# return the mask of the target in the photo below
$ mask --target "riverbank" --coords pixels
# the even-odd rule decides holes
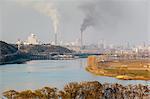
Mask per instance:
[[[86,67],[86,69],[89,73],[90,72],[95,75],[104,76],[114,77],[118,79],[125,80],[150,80],[150,76],[149,78],[150,73],[147,71],[135,71],[133,70],[134,71],[130,71],[124,72],[124,71],[120,74],[116,72],[120,70],[116,69],[113,69],[115,70],[109,69],[100,69],[94,68],[94,69],[91,67]],[[127,73],[124,75],[122,74]],[[143,73],[143,75],[139,75],[142,74]],[[144,76],[145,75],[147,76]]]
[[[92,56],[88,58],[88,67],[87,65],[86,70],[96,75],[105,76],[114,77],[118,79],[125,80],[150,80],[150,68],[149,64],[150,64],[148,59],[144,59],[140,60],[141,59],[131,60],[111,60],[107,61],[103,60],[102,61],[97,59],[96,57]]]
[[[26,61],[31,61],[28,59],[18,59],[10,61],[0,63],[0,65],[13,64],[22,64],[28,62]]]
[[[7,91],[3,93],[3,96],[8,98],[9,99],[46,99],[52,98],[55,99],[134,99],[132,98],[141,99],[148,99],[149,96],[150,98],[150,91],[149,86],[138,84],[140,85],[132,85],[124,86],[120,84],[114,83],[116,84],[108,84],[110,83],[101,84],[100,82],[96,81],[92,81],[90,82],[82,82],[80,83],[76,82],[72,82],[64,86],[63,90],[60,90],[56,88],[50,87],[45,87],[40,89],[34,90],[28,90],[17,92],[19,91],[11,90]]]

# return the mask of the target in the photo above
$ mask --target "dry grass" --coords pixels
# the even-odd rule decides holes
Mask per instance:
[[[118,60],[102,61],[97,61],[93,60],[96,58],[92,58],[92,61],[88,62],[88,67],[85,69],[88,70],[90,72],[91,72],[97,75],[101,75],[115,77],[121,75],[123,75],[130,78],[131,79],[149,80],[150,80],[150,61],[147,59],[136,59],[128,60],[126,59],[122,60]],[[97,63],[92,63],[92,62],[96,62]],[[89,60],[91,59],[90,57]]]

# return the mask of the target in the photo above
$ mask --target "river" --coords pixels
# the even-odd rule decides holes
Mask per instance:
[[[36,89],[41,88],[45,86],[58,87],[56,88],[62,89],[64,85],[70,82],[93,81],[94,80],[100,81],[99,82],[103,83],[107,82],[108,83],[119,83],[124,85],[131,84],[141,84],[150,85],[150,81],[134,80],[119,80],[115,78],[102,76],[97,76],[90,73],[85,70],[86,63],[86,59],[76,59],[74,60],[40,60],[30,61],[24,64],[17,64],[1,65],[0,68],[0,93],[2,93],[4,91],[12,89],[17,90]]]

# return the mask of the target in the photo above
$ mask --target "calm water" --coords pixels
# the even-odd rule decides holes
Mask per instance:
[[[132,80],[129,81],[119,80],[116,79],[111,77],[97,76],[94,75],[90,73],[85,70],[86,63],[86,59],[77,59],[75,60],[40,60],[27,62],[26,64],[20,64],[2,65],[0,67],[0,93],[2,93],[4,91],[11,89],[19,90],[32,89],[37,89],[46,86],[58,87],[58,88],[62,89],[65,84],[71,82],[77,81],[79,82],[84,81],[88,81],[97,80],[102,83],[106,82],[111,83],[118,83],[126,85],[129,84],[140,84],[138,83],[149,85],[150,83],[150,81]]]

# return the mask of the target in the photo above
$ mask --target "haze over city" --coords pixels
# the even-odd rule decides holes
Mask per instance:
[[[115,44],[126,44],[128,41],[132,44],[140,44],[144,42],[147,44],[149,43],[150,33],[150,28],[149,30],[150,24],[149,18],[150,12],[150,4],[149,0],[38,0],[38,3],[45,5],[52,5],[52,9],[56,10],[58,21],[58,23],[53,23],[52,17],[47,15],[39,10],[34,8],[37,4],[36,0],[0,0],[0,28],[1,40],[6,41],[10,43],[15,43],[18,38],[24,40],[32,33],[36,34],[39,38],[41,42],[45,43],[49,43],[54,41],[54,36],[55,30],[53,24],[57,25],[58,41],[69,42],[74,41],[80,38],[80,30],[85,20],[91,20],[86,24],[88,25],[83,32],[84,38],[84,44],[91,44],[95,43],[96,44],[102,40],[106,43]],[[41,8],[41,10],[45,8]]]
[[[150,95],[150,0],[0,0],[0,99],[149,99]]]

